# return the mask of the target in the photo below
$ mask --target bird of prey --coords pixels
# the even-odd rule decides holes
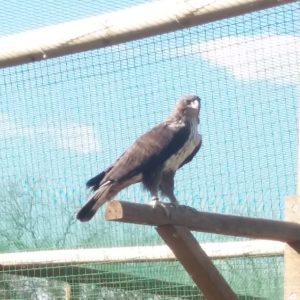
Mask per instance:
[[[87,183],[87,187],[92,189],[93,193],[88,201],[80,210],[77,215],[77,219],[83,222],[91,219],[99,208],[106,202],[110,200],[123,189],[135,183],[142,182],[145,187],[150,192],[153,206],[160,204],[158,194],[160,191],[162,195],[167,196],[174,205],[179,204],[174,194],[174,178],[176,170],[192,160],[200,148],[202,142],[202,138],[197,129],[199,123],[200,101],[200,97],[193,95],[187,95],[181,97],[177,102],[175,108],[166,120],[139,137],[115,162],[98,175],[90,179]]]

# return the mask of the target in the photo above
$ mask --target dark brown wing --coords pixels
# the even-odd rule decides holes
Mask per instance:
[[[88,180],[86,184],[87,188],[92,188],[92,190],[96,191],[99,187],[102,180],[106,174],[113,166],[111,166],[99,174],[89,180]]]
[[[107,181],[119,181],[126,180],[136,175],[144,172],[163,164],[166,160],[180,149],[188,139],[190,132],[190,126],[184,125],[181,127],[172,126],[167,123],[162,123],[160,124],[138,138],[116,162],[112,166],[109,171],[105,175],[101,183],[102,184]]]

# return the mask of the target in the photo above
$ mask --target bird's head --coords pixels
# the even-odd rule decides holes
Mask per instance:
[[[177,119],[180,119],[191,120],[195,118],[199,122],[200,101],[199,97],[195,95],[187,95],[180,97],[176,104],[176,106],[174,111],[172,115]]]

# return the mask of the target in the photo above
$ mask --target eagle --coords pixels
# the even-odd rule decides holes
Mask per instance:
[[[184,165],[190,162],[196,154],[200,148],[202,143],[202,138],[198,131],[200,107],[200,97],[193,95],[186,95],[179,98],[174,109],[166,120],[139,137],[135,141],[117,160],[102,172],[89,180],[86,184],[93,192],[86,204],[81,208],[77,214],[77,219],[83,222],[90,220],[104,203],[110,200],[125,188],[135,183],[142,182],[143,186],[150,192],[152,205],[155,206],[161,203],[158,196],[159,192],[164,196],[168,197],[171,203],[175,205],[179,204],[174,194],[174,180],[175,172]]]

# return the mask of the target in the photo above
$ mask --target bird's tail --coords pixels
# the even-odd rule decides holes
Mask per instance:
[[[114,195],[116,193],[112,193],[111,189],[112,185],[109,181],[101,186],[96,190],[88,201],[80,210],[77,214],[77,219],[83,222],[89,221],[95,214],[100,207],[106,202],[110,200]]]

